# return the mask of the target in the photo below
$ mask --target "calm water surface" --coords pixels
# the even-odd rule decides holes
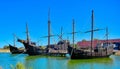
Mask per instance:
[[[23,54],[13,55],[9,53],[0,53],[0,67],[2,67],[2,69],[10,69],[12,64],[14,67],[16,64],[16,63],[20,62],[24,64],[26,68],[27,69],[31,69],[29,68],[36,69],[119,69],[120,67],[120,56],[113,56],[113,55],[108,58],[93,59],[81,60],[72,60],[68,58],[70,57],[56,57],[40,56],[30,56]]]

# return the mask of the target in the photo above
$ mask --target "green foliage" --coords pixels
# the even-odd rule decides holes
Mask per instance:
[[[16,69],[25,69],[25,67],[22,63],[18,62],[16,65]]]
[[[94,40],[98,40],[100,39],[94,38]]]
[[[5,49],[9,49],[9,46],[6,45],[2,48]]]
[[[75,48],[77,45],[78,44],[74,44]],[[73,46],[73,44],[70,45]]]
[[[83,39],[82,42],[86,41],[87,40]]]
[[[25,67],[22,63],[18,62],[15,67],[12,65],[10,65],[11,69],[25,69]]]
[[[19,62],[18,62],[15,67],[12,65],[10,65],[11,69],[25,69],[25,68],[24,64],[23,64]],[[31,69],[33,68],[29,68],[27,69]]]
[[[40,49],[45,49],[47,47],[45,46],[40,46],[39,45]]]

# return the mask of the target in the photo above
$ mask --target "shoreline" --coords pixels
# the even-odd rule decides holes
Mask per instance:
[[[120,50],[118,50],[115,54],[115,55],[120,56]]]
[[[0,49],[0,53],[9,53],[11,51],[8,49]]]
[[[4,49],[0,48],[0,53],[10,53],[10,50],[8,49]],[[120,50],[116,51],[115,50],[115,55],[118,56],[120,56]]]

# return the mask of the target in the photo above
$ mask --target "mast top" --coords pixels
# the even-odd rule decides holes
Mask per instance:
[[[13,34],[14,40],[14,48],[16,45],[16,41],[15,34]]]
[[[26,29],[27,41],[28,43],[30,40],[28,27],[28,23],[26,21]]]
[[[92,10],[92,17],[94,13],[94,10]]]
[[[75,21],[73,17],[73,24],[75,24]]]
[[[108,36],[108,27],[106,27],[106,36]]]
[[[63,39],[62,40],[63,33],[63,27],[61,27],[61,32],[60,37],[62,41]]]
[[[48,10],[48,23],[50,23],[50,7]]]
[[[94,10],[92,10],[92,14],[91,19],[92,17],[92,23],[94,23]]]

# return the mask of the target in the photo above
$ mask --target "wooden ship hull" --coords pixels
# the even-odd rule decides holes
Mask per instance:
[[[29,56],[40,55],[45,55],[46,54],[46,50],[44,49],[40,49],[40,47],[31,45],[27,44],[29,45],[24,45],[27,46],[26,51],[27,49],[27,53]]]
[[[27,45],[28,46],[27,49],[27,54],[31,56],[38,55],[42,55],[43,53],[42,49],[41,51],[39,47],[35,46]]]
[[[48,52],[46,52],[50,55],[52,55],[55,56],[53,55],[58,56],[65,56],[68,52],[67,47],[68,49],[69,41],[67,40],[61,40],[56,44],[51,45],[48,47],[47,45],[48,49]]]
[[[95,50],[93,51],[91,55],[91,52],[90,52],[83,50],[78,50],[69,46],[68,49],[68,53],[70,54],[70,58],[73,59],[88,59],[99,58],[103,58],[108,57],[112,54],[112,50],[111,48],[108,52],[106,49],[103,51],[99,52]]]
[[[26,50],[26,53],[31,56],[36,55],[40,55],[46,52],[44,51],[46,50],[41,49],[39,49],[41,48],[37,46],[33,43],[28,43],[24,40],[18,39],[18,42],[21,42],[24,46]]]
[[[100,58],[105,58],[111,56],[109,55],[101,56],[97,56],[85,55],[73,54],[71,57],[71,59],[87,59]]]
[[[24,53],[25,55],[25,51],[23,50],[19,50],[18,48],[11,45],[9,45],[10,49],[10,52],[13,54],[20,54]]]
[[[24,43],[23,44],[25,47],[27,54],[31,56],[38,55],[44,55],[55,56],[59,56],[64,55],[68,53],[67,50],[67,44],[66,46],[67,41],[66,44],[64,41],[63,44],[60,44],[59,41],[57,45],[50,45],[48,49],[48,47],[44,49],[42,49],[39,47],[33,44],[30,44],[24,41],[25,40],[18,39],[18,42]]]

